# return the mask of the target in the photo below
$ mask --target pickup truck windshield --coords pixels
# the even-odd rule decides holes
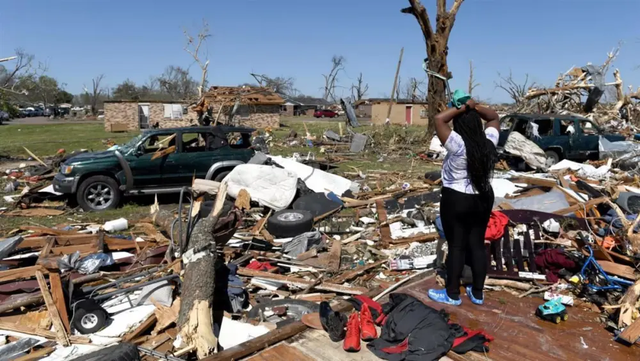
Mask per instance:
[[[131,140],[120,147],[123,151],[128,151],[134,147],[139,143],[143,136],[143,134],[141,134],[131,139]]]

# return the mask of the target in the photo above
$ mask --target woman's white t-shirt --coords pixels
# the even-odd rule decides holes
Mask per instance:
[[[442,169],[442,179],[443,187],[447,187],[466,194],[477,194],[468,176],[467,169],[466,147],[462,138],[458,133],[452,131],[444,145],[447,152]],[[485,128],[485,135],[496,147],[499,139],[499,133],[497,129],[493,127]]]

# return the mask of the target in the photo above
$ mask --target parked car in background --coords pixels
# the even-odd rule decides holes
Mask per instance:
[[[0,112],[0,124],[1,126],[4,122],[9,121],[9,114],[7,112],[1,111]]]
[[[335,118],[339,116],[340,115],[336,112],[328,109],[317,109],[314,113],[314,117],[317,118]]]
[[[500,134],[498,147],[504,147],[511,132],[516,131],[523,135],[538,145],[545,153],[547,158],[546,165],[551,166],[563,159],[581,162],[599,159],[599,141],[600,135],[611,142],[626,140],[624,136],[617,134],[607,134],[592,121],[586,118],[568,115],[550,114],[508,114],[501,119]]]
[[[246,163],[256,154],[251,144],[251,134],[256,130],[251,128],[224,126],[189,127],[146,130],[127,143],[114,149],[100,152],[83,153],[65,160],[60,167],[60,172],[54,177],[53,186],[55,191],[74,197],[82,208],[88,211],[100,211],[117,207],[123,196],[165,193],[179,193],[183,187],[192,185],[192,177],[220,181],[237,165]],[[175,146],[173,152],[161,155],[159,151],[168,149]]]
[[[40,108],[34,108],[32,115],[34,117],[39,117],[44,116],[44,110]]]

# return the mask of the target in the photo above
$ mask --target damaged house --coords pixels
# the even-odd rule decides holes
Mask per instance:
[[[195,105],[186,101],[172,101],[109,100],[104,103],[105,130],[113,132],[145,129],[153,127],[164,128],[170,128],[197,125],[199,119],[213,123],[229,124],[254,128],[279,127],[281,106],[285,103],[284,99],[274,92],[266,88],[213,86]]]
[[[424,101],[413,101],[409,99],[402,99],[394,100],[379,98],[372,98],[370,99],[363,99],[358,101],[354,104],[357,116],[365,118],[371,118],[372,123],[378,125],[385,124],[390,103],[392,103],[391,108],[391,113],[389,117],[392,124],[403,124],[425,126],[428,124],[427,109],[427,103]]]
[[[250,87],[246,86],[240,87],[218,86],[213,86],[205,94],[193,109],[205,119],[210,120],[212,124],[216,122],[225,124],[255,128],[278,128],[280,121],[280,112],[285,100],[279,95],[268,88],[264,87]]]

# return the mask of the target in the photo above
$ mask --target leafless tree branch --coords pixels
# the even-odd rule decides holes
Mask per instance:
[[[91,111],[93,115],[97,115],[97,104],[100,97],[105,90],[101,87],[101,83],[104,77],[104,74],[99,74],[96,78],[92,79],[92,85],[91,92],[85,85],[84,88],[85,93],[88,94],[90,100],[91,106]]]
[[[479,86],[480,84],[475,82],[473,61],[469,61],[469,73],[468,90],[468,94],[472,95],[473,94],[473,90]]]
[[[198,93],[199,97],[202,97],[205,91],[205,87],[207,82],[207,78],[209,61],[208,57],[202,60],[200,51],[202,46],[206,43],[207,39],[211,36],[208,23],[207,21],[203,19],[202,27],[194,39],[185,28],[183,31],[187,41],[184,50],[191,55],[199,66],[202,72],[201,82],[198,88]]]
[[[501,81],[495,82],[495,87],[504,90],[514,102],[518,105],[523,101],[527,93],[528,89],[535,86],[535,83],[528,84],[529,80],[529,75],[525,73],[525,79],[523,83],[520,83],[513,79],[512,71],[510,71],[508,76],[503,76],[498,72],[498,76]]]
[[[352,91],[352,96],[355,101],[358,101],[364,98],[369,89],[369,85],[365,83],[364,82],[362,73],[360,73],[357,79],[357,83],[352,85],[351,89]]]
[[[336,102],[335,96],[335,92],[337,77],[340,71],[344,70],[344,64],[347,60],[342,56],[334,55],[331,60],[332,66],[329,74],[323,74],[325,81],[323,98],[328,101],[330,99],[334,102]]]

